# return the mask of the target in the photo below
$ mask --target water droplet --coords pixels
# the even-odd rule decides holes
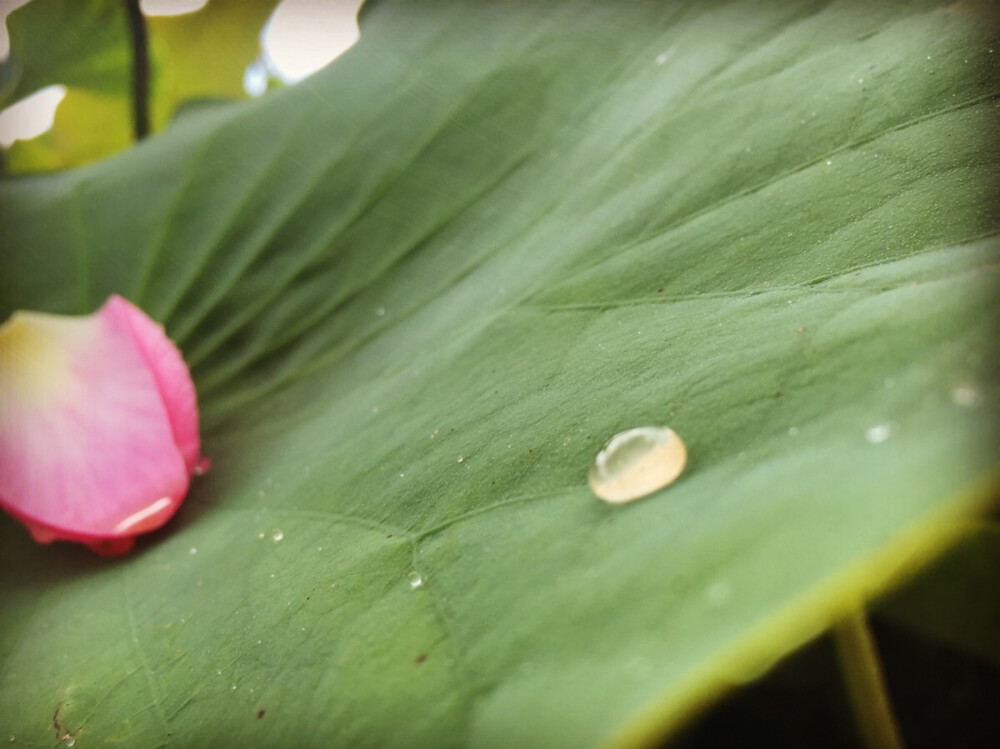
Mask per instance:
[[[788,434],[791,436],[797,436],[799,432],[798,428],[794,426],[793,426],[788,429]]]
[[[65,743],[67,747],[71,747],[75,746],[75,739],[71,737],[71,738],[67,739]]]
[[[887,424],[880,424],[868,428],[865,433],[865,437],[868,442],[874,444],[878,444],[886,441],[891,436],[891,427]]]
[[[672,483],[683,471],[688,456],[684,443],[671,429],[663,427],[639,427],[616,434],[600,450],[592,463],[589,475],[590,487],[599,498],[612,503],[623,503],[643,497]]]
[[[464,457],[460,456],[457,458],[457,462],[461,464],[462,463],[464,463]]]
[[[197,553],[197,548],[193,547],[192,546],[189,550],[189,554],[192,555],[198,554]]]
[[[377,308],[375,312],[378,317],[382,317],[386,314],[386,310],[385,308],[381,306]]]
[[[279,529],[274,529],[271,533],[271,538],[276,542],[281,541],[284,537],[283,532]]]
[[[265,536],[266,535],[262,532],[260,532],[257,537],[259,538],[257,539],[263,539]]]
[[[832,161],[833,160],[830,159],[826,160],[826,165],[832,165]]]
[[[980,402],[980,393],[976,388],[970,385],[961,385],[956,387],[952,390],[951,397],[954,404],[963,407],[972,407],[976,405]]]
[[[422,576],[417,572],[411,572],[409,576],[409,584],[411,588],[415,589],[421,587],[424,583]]]
[[[669,56],[668,52],[663,52],[656,57],[655,61],[657,65],[663,65],[668,60]]]

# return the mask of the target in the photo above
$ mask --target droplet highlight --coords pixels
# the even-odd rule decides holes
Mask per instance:
[[[881,424],[870,427],[866,431],[865,436],[867,441],[872,444],[879,444],[885,442],[891,436],[891,427],[887,424]]]
[[[422,576],[417,572],[412,572],[409,576],[409,584],[411,588],[415,589],[421,587],[424,583]]]
[[[951,395],[952,402],[956,405],[962,407],[973,407],[979,404],[980,400],[980,393],[976,388],[970,385],[960,385],[953,389]]]
[[[271,534],[271,538],[276,542],[280,541],[284,538],[284,534],[281,530],[276,528],[276,529],[272,530]]]
[[[682,440],[669,428],[648,426],[627,430],[613,436],[600,450],[592,463],[589,475],[589,485],[597,497],[611,503],[624,503],[641,498],[673,483],[683,471],[687,458],[687,450]]]

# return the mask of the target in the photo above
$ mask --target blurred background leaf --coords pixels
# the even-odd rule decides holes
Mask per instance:
[[[6,169],[12,173],[68,168],[89,163],[131,146],[134,141],[131,104],[133,59],[124,3],[119,0],[33,0],[8,16],[12,55],[0,67],[0,81],[10,80],[11,84],[0,86],[0,105],[8,106],[50,85],[64,85],[68,93],[57,110],[53,129],[36,139],[15,142],[6,155]],[[212,0],[200,11],[176,16],[147,17],[151,69],[150,86],[150,116],[153,131],[163,130],[183,103],[193,99],[247,98],[243,85],[245,68],[259,56],[261,28],[280,0],[244,2],[237,0]]]

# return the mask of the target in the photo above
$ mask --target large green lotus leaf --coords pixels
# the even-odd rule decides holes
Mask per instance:
[[[805,2],[757,3],[379,3],[364,14],[361,42],[324,73],[254,102],[193,112],[161,136],[87,170],[0,184],[4,246],[2,306],[85,313],[117,290],[163,321],[189,357],[202,396],[206,449],[215,463],[174,520],[123,560],[98,560],[83,549],[35,546],[13,521],[3,521],[0,717],[17,742],[73,737],[77,746],[546,746],[643,745],[669,732],[730,686],[752,679],[845,611],[911,572],[958,537],[995,487],[995,357],[998,255],[997,24],[987,4]],[[669,423],[688,443],[690,464],[675,486],[626,507],[606,506],[587,489],[587,466],[604,439],[629,426]]]

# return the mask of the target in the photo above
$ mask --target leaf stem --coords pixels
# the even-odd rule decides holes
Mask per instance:
[[[139,0],[124,0],[132,48],[132,82],[133,126],[135,138],[138,141],[146,137],[150,132],[149,115],[149,85],[150,69],[147,27],[140,6]]]
[[[863,609],[860,607],[833,628],[833,635],[847,693],[855,718],[856,723],[866,746],[870,749],[902,749],[902,743],[892,709],[875,643]]]

